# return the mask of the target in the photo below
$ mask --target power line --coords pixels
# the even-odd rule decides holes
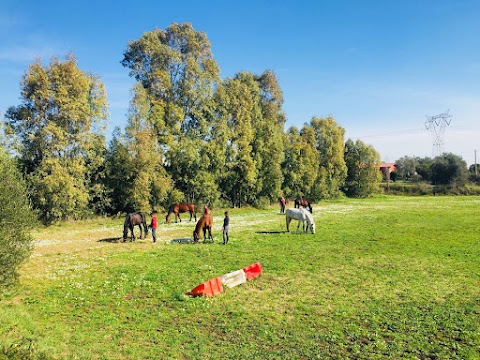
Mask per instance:
[[[382,137],[392,135],[400,135],[418,133],[423,133],[425,129],[421,128],[417,128],[419,129],[411,129],[395,131],[384,133],[379,134],[375,134],[360,136],[356,136],[350,138],[354,139],[359,139],[377,137]]]

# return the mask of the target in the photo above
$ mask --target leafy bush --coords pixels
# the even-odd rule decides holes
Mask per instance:
[[[412,196],[423,195],[433,195],[433,186],[427,183],[422,182],[418,183],[398,181],[399,182],[389,183],[390,184],[382,183],[381,185],[385,194],[396,195],[408,195]]]
[[[33,214],[28,204],[26,186],[14,163],[3,150],[0,150],[0,216],[1,220],[0,225],[0,293],[8,287],[16,283],[18,277],[17,270],[20,264],[29,257],[31,250],[31,243],[32,239],[28,231],[33,220],[35,221]]]
[[[384,194],[395,195],[406,195],[410,196],[425,195],[460,195],[467,196],[480,195],[480,186],[472,183],[465,186],[435,185],[424,182],[410,182],[398,181],[393,183],[382,183],[381,185]]]

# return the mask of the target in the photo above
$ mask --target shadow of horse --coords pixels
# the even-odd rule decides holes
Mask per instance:
[[[116,243],[121,242],[119,241],[123,241],[122,240],[121,236],[120,238],[116,237],[112,237],[114,238],[104,238],[97,241],[98,242]]]
[[[286,231],[258,231],[255,233],[260,234],[284,234],[288,232]]]
[[[171,240],[170,241],[171,244],[186,244],[191,243],[194,241],[190,238],[186,237],[184,238],[175,238]]]

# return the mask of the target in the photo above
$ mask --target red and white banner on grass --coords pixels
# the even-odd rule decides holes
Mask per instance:
[[[223,291],[223,286],[226,286],[230,288],[246,282],[247,280],[251,280],[259,276],[263,272],[262,267],[260,263],[255,263],[242,269],[228,273],[222,276],[217,277],[199,285],[191,290],[192,291],[186,293],[187,295],[196,296],[213,296]]]

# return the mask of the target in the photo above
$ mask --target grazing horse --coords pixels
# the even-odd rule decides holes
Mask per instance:
[[[140,229],[140,237],[141,239],[145,238],[148,233],[148,230],[146,222],[146,215],[142,212],[127,213],[124,224],[123,237],[123,242],[125,242],[128,236],[128,229],[131,233],[131,241],[135,240],[134,230],[134,226],[138,226]]]
[[[166,223],[169,223],[171,214],[174,213],[175,215],[175,220],[177,223],[177,218],[181,223],[180,213],[190,212],[190,222],[192,219],[192,215],[195,219],[197,222],[195,206],[193,203],[173,203],[169,208],[166,218]]]
[[[290,208],[286,210],[286,225],[288,233],[289,231],[289,225],[292,219],[298,220],[297,233],[301,222],[303,228],[303,232],[307,233],[309,228],[312,234],[316,233],[315,232],[315,225],[312,214],[303,208],[295,209]]]
[[[212,243],[214,240],[211,231],[213,222],[213,218],[211,214],[207,213],[208,214],[203,214],[198,221],[194,230],[193,233],[194,243],[198,242],[200,238],[201,232],[203,229],[204,241],[205,242],[207,238],[206,235],[207,230],[208,232],[208,239],[212,239]]]
[[[313,213],[313,210],[311,205],[309,201],[303,197],[299,197],[301,198],[296,198],[294,202],[294,207],[297,208],[303,207],[308,209],[311,212],[309,213]]]

